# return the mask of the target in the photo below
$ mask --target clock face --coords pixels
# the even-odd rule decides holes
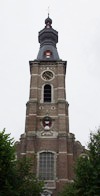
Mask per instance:
[[[53,73],[50,71],[45,71],[42,75],[43,79],[46,80],[51,80],[53,77]]]

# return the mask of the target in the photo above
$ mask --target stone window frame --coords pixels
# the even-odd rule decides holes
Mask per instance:
[[[40,165],[40,154],[43,153],[52,153],[54,156],[54,166],[53,170],[54,174],[53,179],[41,179],[39,180],[43,180],[47,182],[48,181],[55,181],[56,179],[56,159],[57,157],[56,152],[48,150],[41,150],[43,151],[39,151],[37,154],[37,176],[39,179],[39,171],[40,167],[39,169]]]
[[[39,102],[44,103],[53,103],[54,101],[54,89],[53,85],[49,83],[46,83],[42,85],[41,96],[41,101]],[[46,85],[50,85],[51,87],[51,102],[44,102],[44,86]]]

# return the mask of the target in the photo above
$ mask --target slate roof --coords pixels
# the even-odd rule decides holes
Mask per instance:
[[[37,60],[42,61],[56,61],[60,60],[56,46],[56,45],[58,42],[58,32],[52,28],[52,21],[49,17],[48,15],[48,17],[45,21],[45,25],[46,24],[44,29],[40,31],[38,36],[38,40],[40,44],[40,48],[37,56]],[[48,58],[46,55],[46,50],[47,52],[49,51],[51,55]]]

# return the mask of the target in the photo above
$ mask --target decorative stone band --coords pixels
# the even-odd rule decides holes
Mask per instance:
[[[59,179],[55,181],[58,182],[62,182],[60,181],[69,182],[75,182],[73,180],[65,179]]]

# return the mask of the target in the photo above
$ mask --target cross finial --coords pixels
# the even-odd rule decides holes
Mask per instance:
[[[48,18],[50,14],[50,9],[48,5]]]

